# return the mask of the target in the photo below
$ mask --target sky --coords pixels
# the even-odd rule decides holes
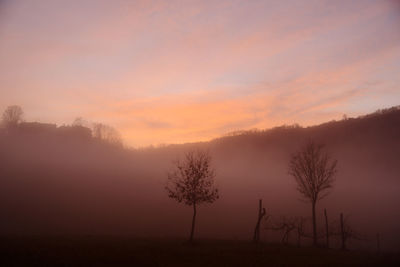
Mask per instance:
[[[119,131],[127,145],[137,147],[174,143],[205,141],[237,130],[264,129],[286,124],[313,125],[332,120],[340,120],[345,113],[349,118],[400,104],[400,0],[348,0],[326,1],[322,0],[264,1],[253,0],[185,1],[115,1],[0,0],[0,109],[4,110],[9,105],[19,104],[25,112],[25,120],[69,124],[77,117],[82,117],[88,121],[107,123]]]

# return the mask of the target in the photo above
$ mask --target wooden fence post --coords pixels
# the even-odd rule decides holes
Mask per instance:
[[[325,208],[324,211],[325,218],[326,234],[326,246],[328,249],[330,245],[329,242],[329,232],[328,221],[327,212]]]

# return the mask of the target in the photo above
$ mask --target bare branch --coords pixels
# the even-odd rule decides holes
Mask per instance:
[[[334,177],[337,171],[337,160],[331,160],[329,155],[323,151],[325,145],[313,143],[313,141],[309,141],[305,146],[291,157],[289,164],[289,174],[294,177],[297,184],[297,189],[305,199],[311,202],[312,206],[314,246],[317,242],[315,207],[317,201],[325,197],[333,186],[334,181]]]
[[[15,126],[22,121],[23,113],[22,107],[15,105],[11,106],[8,106],[4,112],[3,113],[2,117],[2,121],[6,127],[10,127]]]
[[[211,157],[208,153],[200,151],[193,152],[193,151],[186,154],[184,160],[175,162],[175,167],[168,175],[168,183],[165,188],[169,197],[174,199],[187,205],[206,203],[211,203],[219,198],[218,189],[214,187],[215,170],[211,168]]]

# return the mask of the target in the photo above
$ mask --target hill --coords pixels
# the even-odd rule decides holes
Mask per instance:
[[[319,225],[322,231],[322,209],[326,208],[333,225],[342,211],[347,216],[352,225],[363,237],[362,241],[353,242],[350,246],[371,250],[375,248],[375,236],[379,231],[383,250],[400,250],[400,213],[397,205],[400,201],[400,138],[400,109],[395,107],[361,117],[330,122],[312,127],[284,126],[262,131],[248,131],[229,135],[207,142],[140,149],[127,149],[92,137],[89,129],[81,126],[58,126],[38,123],[24,123],[13,129],[1,129],[0,134],[0,167],[1,175],[0,198],[0,235],[31,234],[74,235],[79,234],[106,235],[129,235],[147,237],[184,237],[188,234],[191,215],[191,210],[168,199],[164,189],[166,174],[174,160],[190,149],[208,149],[212,155],[221,197],[214,205],[200,207],[196,235],[200,237],[232,239],[249,239],[255,224],[258,198],[262,198],[269,214],[277,220],[283,216],[310,216],[310,205],[301,201],[293,180],[288,174],[288,162],[291,155],[309,138],[325,144],[327,149],[339,162],[336,182],[333,190],[327,198],[318,203]],[[268,241],[277,241],[277,233],[263,230],[262,239]],[[289,242],[295,242],[292,236]]]

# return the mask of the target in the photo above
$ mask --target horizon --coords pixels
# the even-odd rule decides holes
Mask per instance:
[[[249,1],[171,1],[167,2],[151,1],[54,1],[16,2],[0,1],[0,94],[0,109],[4,110],[8,105],[17,104],[24,108],[26,121],[52,122],[58,125],[71,124],[77,116],[93,122],[105,123],[117,129],[128,147],[140,147],[208,141],[236,131],[255,129],[269,129],[285,124],[298,124],[306,127],[341,118],[345,114],[350,118],[398,105],[400,77],[400,3],[396,1],[355,1],[315,2],[303,0],[294,2]]]
[[[139,149],[156,148],[170,146],[178,145],[182,145],[211,142],[218,139],[231,136],[241,135],[241,134],[255,131],[258,132],[263,132],[273,130],[277,128],[284,127],[290,127],[294,126],[302,128],[318,127],[318,126],[334,122],[339,122],[343,120],[356,119],[364,118],[366,116],[373,115],[380,112],[394,109],[398,110],[400,109],[400,105],[396,105],[390,107],[377,109],[373,112],[371,112],[352,117],[345,114],[339,119],[333,119],[331,120],[309,125],[301,125],[297,123],[289,124],[284,124],[278,125],[268,128],[260,128],[242,129],[221,134],[221,135],[205,140],[200,140],[191,142],[151,144],[142,146],[133,146],[128,144],[122,139],[120,140],[125,148],[130,149]],[[50,122],[40,121],[29,121],[23,120],[22,123],[35,123],[52,124],[56,126],[54,127],[73,126],[73,123],[65,123],[59,124]],[[90,129],[93,135],[93,127],[96,122],[92,122],[89,120],[84,120],[84,122],[81,126]]]

